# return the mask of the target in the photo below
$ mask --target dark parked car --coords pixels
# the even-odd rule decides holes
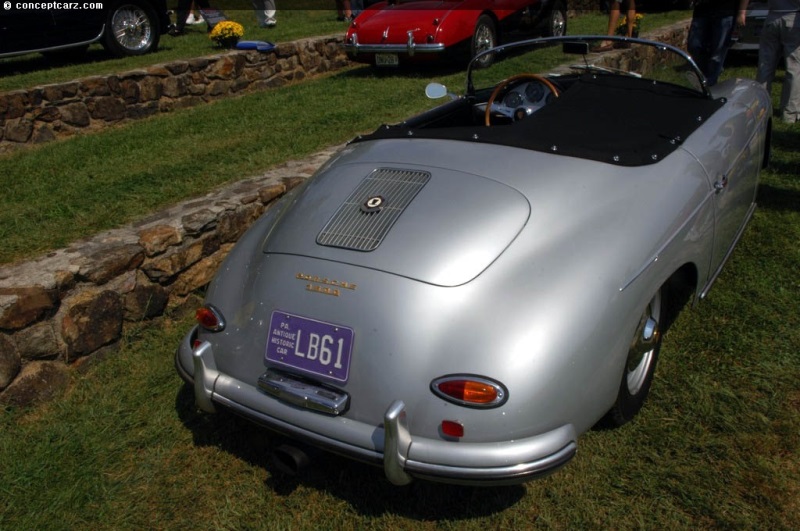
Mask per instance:
[[[156,50],[161,36],[169,29],[170,22],[165,0],[116,0],[111,2],[85,3],[76,3],[74,9],[19,9],[23,4],[11,2],[0,13],[0,58],[34,52],[60,53],[84,50],[91,44],[100,43],[114,56],[140,55]]]
[[[745,27],[734,31],[734,43],[731,48],[732,51],[739,52],[757,52],[759,48],[760,37],[768,11],[767,2],[753,1],[748,4]]]

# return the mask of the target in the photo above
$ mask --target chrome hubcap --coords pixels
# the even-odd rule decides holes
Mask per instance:
[[[476,40],[475,38],[476,45],[476,54],[484,51],[494,47],[494,40],[492,32],[489,27],[482,25],[476,30]]]
[[[564,35],[564,30],[566,23],[562,13],[559,11],[553,15],[551,31],[553,36],[560,36]]]
[[[115,39],[120,45],[129,50],[140,50],[146,48],[150,42],[152,37],[152,28],[149,23],[146,13],[136,6],[131,5],[122,7],[115,12],[111,22],[111,29],[115,35]]]
[[[659,321],[660,317],[661,299],[660,291],[653,298],[645,309],[641,318],[629,350],[626,367],[626,380],[629,393],[634,396],[640,391],[646,380],[655,356],[655,348],[658,343],[660,335]]]

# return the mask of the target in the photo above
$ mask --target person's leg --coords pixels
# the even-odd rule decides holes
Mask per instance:
[[[781,23],[779,18],[769,18],[765,21],[762,31],[759,43],[758,68],[757,67],[756,81],[762,84],[768,92],[771,92],[771,86],[781,55],[781,50],[780,31]]]
[[[350,0],[351,7],[351,11],[353,19],[358,16],[364,8],[363,0]]]
[[[251,0],[256,18],[258,26],[264,28],[262,27],[266,27],[267,18],[265,5],[264,0]]]
[[[626,36],[631,38],[635,24],[636,13],[635,0],[628,0],[628,3],[626,15],[626,20],[627,24],[626,31]]]
[[[192,2],[192,0],[178,0],[176,11],[176,23],[174,27],[170,32],[173,35],[179,35],[183,33],[188,15]]]
[[[609,17],[607,35],[611,36],[615,34],[619,19],[620,15],[620,1],[614,0],[611,4],[609,11]]]
[[[274,25],[276,14],[276,5],[275,0],[264,0],[264,3],[268,20],[267,23],[269,24],[271,21]]]
[[[735,21],[735,15],[723,16],[713,15],[712,20],[709,44],[708,67],[707,77],[710,85],[715,85],[718,81],[723,69],[726,56],[731,44],[733,26]]]
[[[706,16],[694,16],[691,21],[687,39],[687,50],[689,54],[706,77],[708,77],[708,44],[709,36],[710,18]]]
[[[615,34],[620,14],[620,6],[621,0],[612,0],[610,4],[607,35],[611,36]],[[612,41],[602,41],[593,47],[591,51],[596,52],[603,52],[613,50]]]
[[[800,123],[800,14],[792,13],[783,16],[781,29],[782,33],[782,40],[786,67],[781,96],[782,120],[789,123]]]

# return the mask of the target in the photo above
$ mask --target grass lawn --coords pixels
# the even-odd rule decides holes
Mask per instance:
[[[757,213],[710,296],[694,310],[685,310],[666,337],[650,398],[637,419],[619,430],[590,432],[580,439],[578,456],[552,476],[520,486],[500,488],[467,488],[416,482],[404,488],[391,487],[380,470],[323,453],[299,480],[278,474],[267,456],[280,439],[243,420],[227,415],[207,416],[194,410],[192,393],[174,372],[172,357],[180,338],[191,325],[190,312],[179,312],[160,319],[157,326],[131,330],[117,353],[75,375],[66,399],[33,410],[0,412],[0,529],[117,529],[121,528],[294,529],[613,529],[800,529],[800,324],[797,311],[800,226],[800,131],[782,125],[776,126],[773,165],[763,176]]]
[[[402,489],[388,484],[380,470],[322,453],[302,479],[282,477],[269,461],[269,453],[281,440],[250,423],[228,415],[208,416],[194,410],[192,394],[175,373],[171,356],[191,322],[190,311],[177,311],[159,320],[158,325],[130,329],[117,352],[76,372],[67,398],[32,410],[0,411],[0,529],[339,529],[696,529],[701,528],[800,529],[800,320],[798,316],[800,248],[800,128],[775,123],[772,165],[762,175],[758,211],[710,296],[695,309],[685,311],[666,336],[651,396],[638,418],[620,430],[591,432],[580,438],[578,455],[564,469],[549,477],[520,486],[500,488],[467,488],[416,482]],[[421,107],[426,75],[377,74],[361,67],[323,80],[183,111],[95,135],[52,144],[1,159],[0,239],[18,242],[7,256],[21,256],[58,245],[56,235],[77,225],[90,232],[158,207],[161,193],[177,200],[333,143],[382,121],[398,120]],[[726,76],[754,77],[753,64],[726,69]],[[30,239],[44,239],[31,249],[15,238],[14,226]],[[435,76],[460,90],[462,75]],[[16,203],[32,203],[38,207],[16,207]]]
[[[202,195],[214,188],[258,173],[285,160],[302,157],[328,146],[338,144],[360,133],[371,131],[381,123],[398,121],[435,104],[424,97],[424,86],[433,79],[443,82],[456,92],[464,93],[463,71],[377,72],[366,66],[355,66],[350,70],[319,79],[160,115],[95,134],[82,135],[0,156],[0,223],[0,264],[35,256],[65,246],[74,241],[120,225],[187,198]],[[590,14],[570,20],[569,32],[576,34],[605,33],[606,16]],[[329,19],[335,23],[335,11],[288,11],[279,13],[278,29],[291,25],[291,17],[322,17],[321,24]],[[656,27],[687,18],[685,12],[648,13],[643,28]],[[204,47],[211,46],[206,36],[197,34]],[[182,44],[191,37],[167,38]]]

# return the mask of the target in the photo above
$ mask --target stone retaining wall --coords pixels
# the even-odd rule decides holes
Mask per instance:
[[[330,148],[302,161],[289,162],[271,170],[263,176],[242,181],[203,197],[184,202],[126,227],[106,232],[32,261],[0,267],[0,405],[26,405],[58,395],[69,382],[68,366],[118,343],[126,323],[147,320],[162,315],[165,309],[180,303],[195,290],[206,285],[233,244],[272,203],[309,176],[339,148]]]
[[[0,152],[5,152],[22,146],[41,143],[83,132],[98,130],[112,125],[251,91],[281,86],[291,82],[342,68],[350,64],[341,45],[343,34],[278,44],[271,52],[233,51],[205,57],[170,62],[124,73],[89,78],[0,94]]]
[[[293,161],[271,170],[262,177],[241,181],[204,197],[182,203],[131,225],[104,233],[29,262],[0,266],[0,405],[25,405],[58,396],[69,382],[68,366],[114,346],[120,338],[126,323],[151,319],[162,314],[167,307],[180,303],[194,290],[206,285],[235,241],[277,198],[309,176],[339,148],[334,146],[303,161]],[[685,43],[688,21],[662,29],[648,37],[680,46]],[[596,62],[617,67],[629,60],[623,49],[596,57]]]

